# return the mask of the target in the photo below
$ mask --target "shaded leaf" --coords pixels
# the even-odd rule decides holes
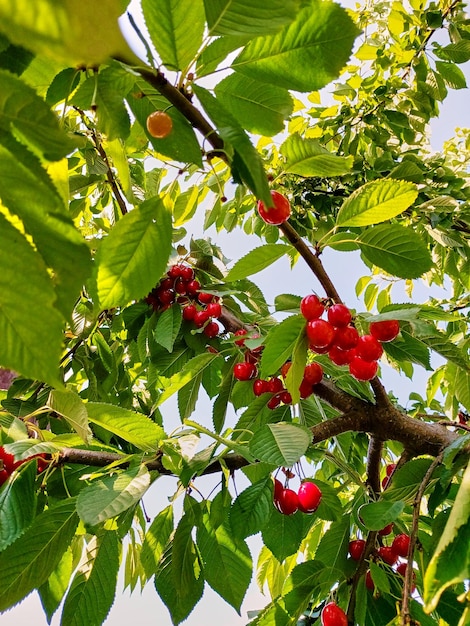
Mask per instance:
[[[181,389],[188,383],[198,374],[202,372],[214,359],[218,357],[218,354],[214,354],[210,352],[206,352],[196,356],[183,365],[179,372],[173,375],[169,380],[158,400],[159,405],[161,404],[175,393]]]
[[[182,321],[182,311],[179,305],[168,307],[159,317],[154,332],[155,341],[171,352],[173,351],[174,344],[180,329]]]
[[[90,438],[91,434],[88,424],[88,419],[87,406],[83,401],[78,394],[69,389],[65,390],[51,390],[47,404],[51,410],[62,416],[73,429],[81,437],[84,442],[88,442]]]
[[[305,324],[305,318],[300,315],[296,315],[287,318],[272,328],[268,334],[264,342],[265,348],[263,351],[260,366],[260,376],[262,377],[275,374],[284,363],[291,358],[293,352],[299,337],[304,332]]]
[[[36,513],[37,496],[34,483],[35,483],[37,468],[36,462],[30,462],[18,472],[15,472],[4,488],[0,490],[0,552],[8,546],[24,533],[33,521]]]
[[[258,532],[266,522],[270,515],[273,505],[272,484],[272,479],[270,475],[262,480],[251,485],[239,494],[233,503],[230,512],[230,523],[234,536],[242,539]]]

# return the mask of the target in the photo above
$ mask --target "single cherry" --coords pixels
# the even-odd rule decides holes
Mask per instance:
[[[264,203],[260,200],[257,205],[258,212],[260,216],[267,224],[274,225],[279,225],[285,222],[289,219],[291,213],[290,204],[287,198],[278,192],[276,191],[271,191],[271,196],[274,206],[269,208],[266,207]]]
[[[335,327],[344,327],[348,326],[351,321],[352,317],[351,313],[348,307],[342,304],[334,304],[328,309],[327,314],[328,321]]]
[[[337,329],[335,333],[334,344],[337,348],[344,350],[349,350],[355,348],[357,344],[359,339],[359,335],[357,330],[352,326],[345,326]]]
[[[256,379],[253,383],[253,391],[255,396],[260,396],[265,393],[269,392],[269,385],[268,381],[261,379]]]
[[[161,139],[167,137],[172,130],[173,124],[171,117],[167,113],[163,111],[155,111],[148,116],[146,122],[147,129],[149,133],[152,137]]]
[[[378,555],[383,561],[389,565],[393,565],[396,563],[398,556],[395,552],[391,546],[381,546],[378,550]]]
[[[234,336],[243,337],[243,338],[234,340],[234,343],[239,346],[243,346],[245,342],[246,338],[247,333],[248,334],[247,330],[243,329],[238,329],[234,334]]]
[[[343,350],[339,348],[335,345],[332,345],[328,352],[328,355],[331,361],[335,364],[339,366],[348,365],[352,357],[350,350]]]
[[[216,302],[211,302],[207,305],[206,309],[207,313],[212,317],[219,318],[222,312],[222,309],[220,303]]]
[[[301,313],[307,320],[317,319],[321,317],[325,309],[323,304],[315,294],[311,294],[304,297],[301,301],[300,307]]]
[[[219,334],[220,330],[219,325],[214,321],[210,321],[205,327],[203,332],[207,337],[212,338],[216,337]]]
[[[353,560],[359,561],[362,556],[364,552],[366,543],[365,540],[360,539],[356,539],[349,542],[349,553]]]
[[[307,381],[312,386],[319,383],[323,377],[323,370],[320,364],[315,362],[309,364],[305,367],[303,376],[303,380]]]
[[[299,500],[298,508],[305,513],[310,514],[316,511],[321,501],[322,493],[318,486],[311,482],[305,481],[300,486],[298,492],[298,502]]]
[[[315,348],[326,348],[333,343],[335,336],[335,328],[327,321],[319,319],[308,320],[306,327],[306,333],[311,345]]]
[[[299,502],[298,497],[296,492],[290,489],[286,488],[281,493],[278,501],[279,509],[282,513],[286,515],[290,515],[294,513],[298,510],[299,506]]]
[[[369,327],[369,331],[371,335],[375,337],[378,341],[383,342],[387,342],[392,341],[396,338],[400,331],[400,326],[398,320],[383,320],[385,321],[372,322]]]
[[[321,613],[321,620],[322,626],[348,626],[348,622],[347,617],[344,611],[334,602],[329,602],[323,609]]]
[[[381,343],[371,335],[365,335],[360,337],[357,343],[356,348],[358,356],[359,356],[366,361],[376,361],[381,357],[383,353],[383,349]]]
[[[378,365],[376,361],[367,361],[363,359],[359,356],[354,356],[351,360],[349,364],[349,370],[350,374],[358,380],[362,381],[366,381],[370,380],[375,377],[378,369]]]
[[[255,365],[251,363],[245,362],[238,363],[234,365],[234,375],[237,380],[242,381],[247,381],[255,377],[257,373],[257,369]]]
[[[393,522],[392,522],[377,532],[381,536],[386,536],[390,534],[391,534],[394,525]]]
[[[407,557],[410,543],[410,536],[406,534],[402,533],[402,534],[397,535],[394,539],[392,543],[392,548],[397,555],[401,557]]]
[[[365,582],[366,588],[372,591],[374,591],[375,587],[375,585],[372,578],[370,570],[367,570],[365,577]]]

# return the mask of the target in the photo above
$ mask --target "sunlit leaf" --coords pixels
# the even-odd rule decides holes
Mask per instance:
[[[279,466],[291,466],[302,457],[311,441],[308,430],[292,424],[284,423],[278,423],[276,424],[268,424],[256,432],[250,442],[250,450],[257,459]]]
[[[280,150],[286,161],[286,171],[295,174],[303,176],[340,176],[346,174],[351,170],[353,163],[353,156],[346,157],[333,154],[327,150],[316,139],[303,138],[298,134],[292,134],[281,146]]]

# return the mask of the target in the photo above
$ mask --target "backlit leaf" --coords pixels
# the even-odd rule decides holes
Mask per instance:
[[[273,506],[272,497],[272,479],[270,475],[262,480],[251,485],[239,494],[233,503],[230,512],[230,525],[235,537],[244,538],[254,534],[259,531],[266,522],[270,515]]]
[[[344,157],[333,154],[323,147],[318,140],[307,138],[303,138],[297,134],[292,134],[281,146],[280,150],[286,161],[285,171],[307,177],[310,176],[340,176],[346,174],[351,170],[353,163],[353,156]]]
[[[17,471],[0,492],[0,552],[22,535],[30,525],[34,519],[36,511],[37,496],[34,485],[36,475],[37,467],[35,462],[30,462],[18,472]]]
[[[305,318],[300,315],[295,315],[287,318],[272,328],[268,334],[264,342],[265,348],[263,351],[260,366],[260,376],[274,375],[285,362],[291,358],[299,337],[304,332],[305,324]]]
[[[250,442],[250,450],[254,457],[260,460],[279,466],[285,466],[290,467],[304,455],[311,441],[308,430],[292,424],[286,423],[278,423],[274,424],[268,424],[261,428],[255,433]]]
[[[236,262],[227,275],[226,280],[230,282],[240,280],[257,273],[270,266],[270,265],[290,252],[290,247],[284,244],[267,244],[252,250]]]
[[[299,6],[298,0],[273,0],[268,4],[260,0],[204,0],[206,14],[210,35],[229,35],[233,36],[242,35],[248,35],[252,36],[263,35],[267,32],[274,32],[292,21]]]

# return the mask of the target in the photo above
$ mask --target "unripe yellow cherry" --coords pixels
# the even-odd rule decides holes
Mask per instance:
[[[172,130],[173,125],[171,117],[167,113],[163,111],[153,111],[147,118],[146,124],[148,132],[152,137],[161,139],[167,137]]]

